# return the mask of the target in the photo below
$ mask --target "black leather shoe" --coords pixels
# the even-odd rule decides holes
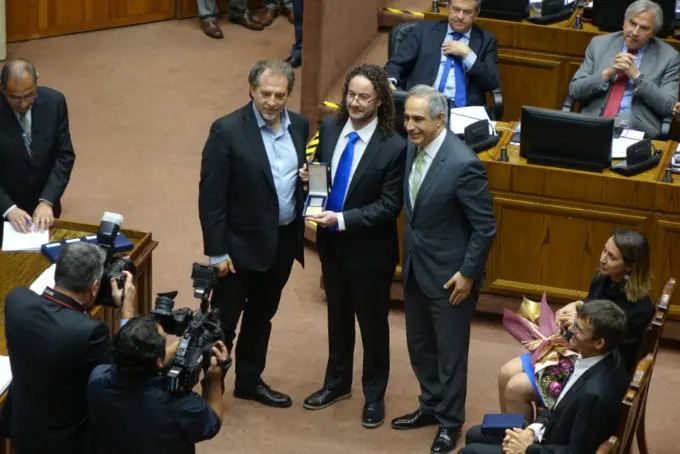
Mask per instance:
[[[378,402],[374,402],[366,403],[363,410],[362,417],[362,426],[365,428],[375,428],[381,426],[384,422],[385,408],[383,399]]]
[[[295,68],[300,67],[302,63],[301,59],[302,58],[289,56],[284,60],[289,63],[290,63],[293,68]]]
[[[438,425],[439,423],[434,415],[426,414],[422,412],[419,409],[414,412],[394,419],[391,424],[393,429],[403,430],[414,429],[432,425]]]
[[[317,410],[326,408],[337,402],[351,397],[351,391],[343,392],[332,391],[326,388],[323,388],[313,393],[305,399],[303,404],[304,408],[311,410]]]
[[[284,408],[290,407],[292,405],[292,401],[290,397],[277,391],[273,390],[266,384],[263,383],[252,389],[235,388],[233,395],[237,398],[256,401],[263,404],[271,407]]]
[[[453,451],[460,437],[461,432],[459,428],[450,428],[440,427],[438,432],[434,439],[431,449],[431,453],[435,454],[442,453],[448,453]]]

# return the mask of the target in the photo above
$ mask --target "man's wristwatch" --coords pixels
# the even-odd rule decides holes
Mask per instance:
[[[641,72],[639,72],[637,76],[633,79],[633,82],[639,87],[644,80],[644,74]]]

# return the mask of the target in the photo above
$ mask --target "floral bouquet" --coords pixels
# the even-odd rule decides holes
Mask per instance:
[[[534,376],[529,378],[535,385],[541,403],[551,410],[573,370],[573,363],[580,355],[571,349],[569,342],[559,329],[553,312],[547,302],[546,294],[543,294],[540,304],[524,298],[519,311],[516,313],[504,308],[503,320],[504,328],[531,353],[530,360]]]

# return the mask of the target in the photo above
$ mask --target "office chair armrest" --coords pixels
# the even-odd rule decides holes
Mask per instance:
[[[673,116],[668,116],[663,118],[661,125],[660,132],[658,138],[658,140],[662,140],[664,141],[669,140],[670,136],[670,132],[673,120]]]
[[[492,112],[494,117],[493,119],[497,121],[501,121],[503,117],[504,109],[504,103],[501,88],[499,87],[491,91],[493,105]]]
[[[566,112],[571,112],[574,106],[575,102],[574,98],[568,95],[565,99],[562,104],[561,111]]]

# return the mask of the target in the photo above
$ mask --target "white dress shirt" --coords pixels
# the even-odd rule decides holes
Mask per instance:
[[[582,377],[584,373],[604,359],[609,353],[586,358],[577,359],[574,364],[574,369],[572,373],[555,403],[555,408],[561,400],[568,392],[573,385]],[[535,432],[535,440],[539,443],[541,442],[545,431],[545,425],[538,423],[533,423],[526,428],[531,429]]]
[[[422,184],[426,177],[430,167],[434,159],[446,138],[447,130],[445,127],[434,140],[423,149],[425,163],[422,170],[422,181],[419,183],[422,188]],[[417,150],[413,160],[408,182],[409,192],[409,196],[411,200],[411,207],[416,203],[410,190],[412,186],[414,178],[415,163],[419,152]]]
[[[337,168],[341,157],[349,140],[349,134],[355,132],[360,136],[354,146],[354,151],[349,180],[351,182],[355,171],[363,155],[365,150],[377,127],[378,121],[376,116],[372,121],[362,128],[355,131],[353,127],[350,119],[348,119],[341,132],[335,147],[331,163],[331,172],[332,182],[334,182]],[[342,231],[346,230],[343,214],[337,212],[338,222],[338,230]],[[343,203],[346,193],[343,198]]]
[[[456,88],[455,77],[455,72],[452,67],[449,73],[446,81],[444,93],[447,98],[455,99]],[[437,76],[433,85],[434,90],[438,90],[441,79],[448,56],[442,50]],[[476,61],[477,56],[471,49],[470,52],[466,58],[462,59],[463,68],[467,73]],[[469,43],[471,34],[471,29],[469,29],[461,35],[461,37],[458,41],[469,47]],[[446,35],[442,44],[455,39],[453,37],[454,31],[449,24],[448,26]]]

